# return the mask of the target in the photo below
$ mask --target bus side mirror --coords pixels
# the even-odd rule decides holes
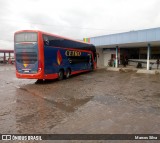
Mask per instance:
[[[45,45],[49,45],[49,40],[47,38],[44,42]]]

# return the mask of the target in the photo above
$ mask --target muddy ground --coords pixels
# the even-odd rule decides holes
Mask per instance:
[[[23,134],[39,134],[37,133],[46,134],[102,134],[156,134],[160,134],[160,75],[137,74],[134,72],[113,72],[103,69],[74,76],[69,79],[60,81],[55,80],[42,83],[37,83],[36,80],[18,79],[15,76],[15,71],[13,66],[0,66],[0,133],[3,134]],[[96,142],[107,142],[105,141],[93,141]],[[82,141],[71,141],[74,142],[84,142]],[[130,141],[121,141],[124,142],[132,142]],[[56,141],[60,143],[64,141]],[[71,142],[70,140],[65,142]],[[91,141],[86,141],[90,143]]]

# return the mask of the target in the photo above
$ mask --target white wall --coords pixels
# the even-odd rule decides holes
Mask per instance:
[[[97,67],[99,68],[103,68],[104,66],[104,60],[103,49],[96,49],[96,51],[99,55],[99,57],[97,57]]]
[[[115,49],[109,50],[111,49],[108,49],[103,51],[104,57],[104,66],[108,66],[108,62],[111,58],[111,54],[116,54],[116,50]]]
[[[97,56],[97,67],[100,68],[104,67],[108,65],[108,62],[111,58],[111,54],[116,54],[116,50],[114,49],[110,50],[110,49],[105,50],[97,48],[96,50],[98,54],[99,52],[99,59]]]

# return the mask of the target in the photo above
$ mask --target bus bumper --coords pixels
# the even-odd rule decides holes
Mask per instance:
[[[38,74],[24,74],[18,73],[16,70],[16,76],[17,78],[26,79],[54,79],[58,78],[58,74],[57,73],[44,75],[44,73],[42,71],[37,73]]]
[[[17,78],[26,79],[44,79],[43,73],[41,72],[39,72],[35,74],[22,74],[16,71],[16,76]]]

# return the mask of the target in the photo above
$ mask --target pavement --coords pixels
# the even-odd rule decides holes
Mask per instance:
[[[8,65],[0,64],[0,71],[14,71],[15,69],[16,68],[12,65]]]
[[[38,84],[36,80],[24,79],[17,79],[15,76],[15,71],[13,66],[3,66],[3,70],[1,65],[0,70],[0,133],[7,134],[82,134],[160,134],[160,75],[158,74],[138,74],[134,71],[124,72],[115,72],[104,69],[98,69],[93,72],[89,72],[73,76],[69,79],[60,81],[54,80],[48,81]],[[85,142],[90,143],[95,142],[101,143],[106,142],[117,143],[131,143],[135,141],[95,141],[77,141],[79,140],[65,141],[40,141],[45,143],[50,142],[80,143]],[[140,143],[148,142],[147,143],[153,142],[152,141],[137,141]],[[18,143],[22,143],[26,141],[21,141]],[[155,143],[159,141],[153,141]]]

